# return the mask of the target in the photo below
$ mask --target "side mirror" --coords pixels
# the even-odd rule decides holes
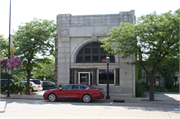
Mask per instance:
[[[61,91],[62,90],[60,86],[59,90]]]

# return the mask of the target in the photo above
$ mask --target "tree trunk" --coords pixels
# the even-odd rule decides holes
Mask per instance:
[[[30,94],[30,82],[31,72],[29,71],[26,72],[28,73],[27,80],[27,90],[26,91],[29,96]]]
[[[152,76],[150,79],[150,85],[149,98],[150,101],[154,101],[154,78]]]
[[[154,64],[153,69],[151,73],[150,80],[150,85],[149,98],[150,101],[154,101],[154,84],[155,76],[157,72],[156,73],[157,69],[157,64]]]

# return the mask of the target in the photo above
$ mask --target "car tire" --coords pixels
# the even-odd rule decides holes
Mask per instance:
[[[48,99],[51,103],[52,102],[56,101],[56,95],[54,94],[49,94]]]
[[[92,99],[90,95],[89,94],[85,94],[85,96],[84,94],[82,98],[83,100],[83,101],[87,103],[91,102]]]

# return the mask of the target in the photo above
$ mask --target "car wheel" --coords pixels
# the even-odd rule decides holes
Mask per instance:
[[[84,102],[89,103],[87,102],[91,102],[91,96],[87,94],[83,95],[83,98],[82,98]]]
[[[32,92],[34,92],[34,89],[32,87]]]
[[[49,93],[48,100],[52,102],[56,101],[56,95],[54,94],[50,94]]]

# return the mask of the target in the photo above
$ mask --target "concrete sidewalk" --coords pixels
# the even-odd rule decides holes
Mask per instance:
[[[179,106],[180,104],[180,94],[178,93],[158,92],[157,91],[154,95],[155,99],[155,101],[148,101],[149,99],[149,92],[145,92],[146,97],[144,98],[129,98],[121,97],[111,96],[111,99],[101,99],[99,100],[106,101],[117,102],[134,103],[145,103],[162,104],[171,105],[175,105]],[[7,93],[6,95],[4,94],[0,94],[0,98],[5,99],[31,99],[42,100],[44,99],[43,96],[44,91],[40,92],[32,92],[32,94],[30,95],[20,95],[10,94],[10,97],[7,97]]]

